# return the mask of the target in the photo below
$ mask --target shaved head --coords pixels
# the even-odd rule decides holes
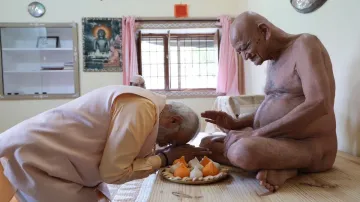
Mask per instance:
[[[268,20],[262,16],[254,12],[248,11],[237,16],[231,25],[230,32],[230,36],[233,47],[239,40],[244,40],[253,34],[258,31],[258,26],[262,24],[270,24]]]
[[[254,64],[259,65],[265,61],[271,59],[271,47],[270,40],[275,38],[271,36],[279,35],[283,33],[283,31],[277,28],[264,17],[254,12],[248,11],[237,16],[231,25],[230,30],[230,37],[231,43],[233,47],[238,53],[242,55],[245,60],[250,59]]]

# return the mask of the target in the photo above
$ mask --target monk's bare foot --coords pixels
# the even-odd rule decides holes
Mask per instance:
[[[297,170],[295,169],[293,170],[262,170],[258,172],[256,178],[260,181],[260,185],[264,186],[267,189],[272,192],[274,192],[279,189],[279,187],[285,183],[285,181],[297,175]]]

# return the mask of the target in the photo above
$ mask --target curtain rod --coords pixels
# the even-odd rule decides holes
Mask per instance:
[[[149,17],[145,18],[147,17],[143,18],[136,18],[135,22],[161,22],[166,21],[175,22],[184,21],[191,21],[200,22],[204,21],[211,22],[219,22],[219,20],[215,18],[163,18],[159,17],[157,18]]]

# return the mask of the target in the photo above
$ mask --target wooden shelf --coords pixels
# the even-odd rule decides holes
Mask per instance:
[[[1,50],[6,51],[71,51],[74,49],[70,48],[4,48]]]

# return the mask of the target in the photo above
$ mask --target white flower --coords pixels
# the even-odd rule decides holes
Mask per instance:
[[[203,177],[203,174],[198,167],[194,167],[194,168],[190,173],[190,178],[196,178]]]
[[[189,161],[188,164],[193,168],[198,167],[198,169],[202,170],[203,166],[202,166],[199,161],[195,156],[195,158]]]

